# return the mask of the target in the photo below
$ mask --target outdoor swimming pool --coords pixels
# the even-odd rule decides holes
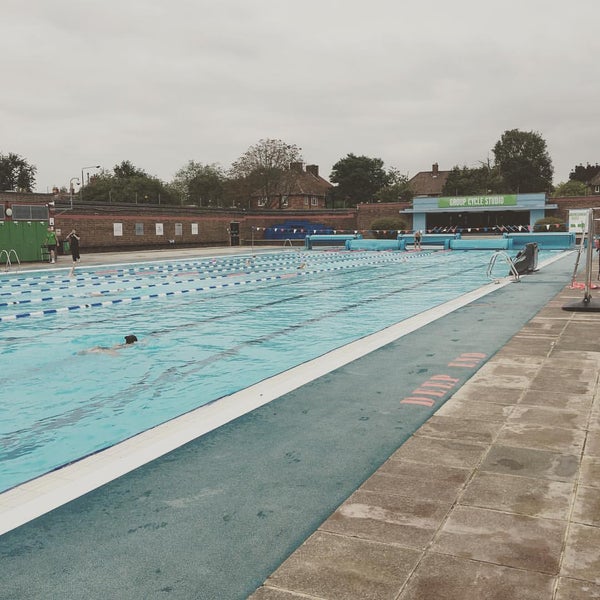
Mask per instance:
[[[68,270],[7,274],[0,276],[0,325],[3,369],[0,378],[3,400],[0,406],[0,492],[272,376],[488,283],[489,252],[281,252],[256,255],[79,269],[74,277],[68,277]],[[112,353],[88,352],[96,346],[112,347],[133,332],[140,342]],[[505,277],[508,267],[498,261],[494,277]]]

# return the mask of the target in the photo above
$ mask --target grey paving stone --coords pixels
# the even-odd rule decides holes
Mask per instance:
[[[387,475],[378,471],[369,478],[360,488],[372,492],[392,494],[403,496],[407,498],[417,499],[421,498],[428,499],[436,499],[441,502],[454,501],[457,497],[465,483],[450,482],[446,481],[438,481],[431,479],[425,479],[397,477]]]
[[[505,566],[520,568],[553,575],[557,574],[566,527],[566,522],[515,515],[484,509],[461,506],[457,506],[452,512],[431,546],[433,551],[492,563]]]
[[[585,395],[593,393],[595,383],[595,379],[579,379],[578,377],[570,375],[568,370],[557,370],[549,368],[542,368],[538,374],[531,382],[529,386],[532,389],[554,392],[552,393],[561,392],[571,394],[576,394]]]
[[[600,527],[600,491],[596,488],[583,486],[579,486],[573,510],[573,521],[584,524]]]
[[[410,549],[321,532],[316,532],[278,569],[266,580],[266,585],[330,600],[394,600],[417,563],[421,553]]]
[[[588,432],[585,448],[585,456],[591,456],[600,457],[600,430],[595,429]]]
[[[593,401],[593,394],[572,394],[565,392],[558,392],[554,393],[546,390],[526,390],[519,402],[520,405],[528,405],[577,411],[586,415]]]
[[[498,435],[496,442],[502,445],[523,447],[544,450],[571,453],[581,453],[585,440],[585,431],[570,429],[560,429],[556,427],[545,427],[512,422],[505,425]]]
[[[570,527],[560,575],[566,577],[570,577],[587,581],[596,585],[600,585],[600,528],[572,523]]]
[[[551,576],[454,557],[431,553],[423,559],[397,600],[549,600],[552,596],[554,580]]]
[[[503,424],[503,423],[470,419],[465,419],[435,415],[424,424],[415,434],[417,436],[422,436],[467,442],[482,443],[491,443]]]
[[[595,585],[588,582],[564,578],[559,578],[559,583],[555,600],[589,600],[600,599],[600,586]]]
[[[510,406],[518,403],[524,392],[523,386],[504,388],[500,388],[492,383],[486,384],[475,383],[470,381],[452,396],[452,399],[464,400],[468,402],[491,402]]]
[[[497,403],[479,401],[475,402],[462,399],[456,399],[452,398],[447,402],[436,412],[436,416],[441,416],[457,418],[498,422],[504,422],[513,409],[513,406],[509,406]]]
[[[581,485],[597,488],[600,488],[600,457],[592,457],[584,456],[582,461],[581,470],[581,476],[580,481]]]
[[[460,500],[460,504],[504,511],[527,516],[560,519],[567,519],[569,513],[574,484],[554,481],[509,475],[479,472],[469,483]]]
[[[532,378],[525,374],[519,373],[507,374],[500,377],[496,376],[494,373],[486,372],[483,373],[479,372],[471,378],[470,382],[472,385],[493,387],[495,389],[515,389],[520,390],[527,388]]]
[[[568,454],[525,448],[497,445],[493,445],[479,469],[484,471],[517,475],[528,477],[543,478],[559,481],[574,481],[578,475],[579,463],[579,456],[575,454]]]
[[[451,467],[439,464],[429,464],[399,459],[395,454],[379,468],[376,474],[404,478],[452,483],[459,485],[463,485],[470,476],[472,469],[467,469],[455,467]]]
[[[430,438],[423,436],[413,436],[394,454],[395,459],[405,459],[417,462],[453,467],[474,468],[479,462],[487,449],[486,445],[470,444],[449,440]]]
[[[537,406],[529,406],[522,404],[515,407],[508,417],[508,423],[515,422],[522,424],[537,425],[549,427],[553,427],[579,429],[585,429],[587,422],[587,412]]]

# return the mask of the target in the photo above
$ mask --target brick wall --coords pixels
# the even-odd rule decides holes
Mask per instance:
[[[61,239],[65,237],[72,229],[76,229],[81,237],[81,251],[106,251],[122,249],[137,249],[166,247],[170,246],[170,240],[175,240],[175,245],[185,246],[230,245],[229,227],[231,222],[239,222],[240,240],[241,245],[250,245],[252,238],[257,244],[263,240],[265,228],[290,220],[301,219],[330,226],[335,229],[355,231],[356,227],[356,211],[350,210],[340,213],[323,212],[318,214],[279,212],[270,215],[234,213],[207,215],[181,215],[165,214],[141,215],[79,214],[69,211],[55,214],[55,227],[60,230]],[[115,237],[114,228],[116,223],[122,225],[122,235]],[[162,224],[163,235],[156,235],[156,224]],[[182,235],[175,235],[177,222],[182,225]],[[136,234],[136,224],[143,225],[143,235]],[[198,235],[192,234],[192,226],[195,222],[198,227]]]
[[[149,216],[115,215],[79,215],[70,213],[55,216],[55,227],[60,230],[63,239],[72,229],[76,229],[81,237],[81,251],[106,251],[122,249],[156,248],[170,245],[170,240],[175,240],[175,245],[193,246],[229,244],[228,228],[232,218],[227,216],[215,216],[211,218],[192,216],[153,215]],[[115,235],[115,224],[121,224],[123,235]],[[163,235],[156,235],[156,224],[162,224]],[[176,224],[181,224],[182,235],[176,235]],[[143,234],[136,234],[136,224],[142,226]],[[198,234],[192,234],[192,224],[197,224]]]
[[[357,216],[356,223],[357,229],[362,231],[371,229],[371,223],[377,219],[385,217],[400,218],[406,222],[408,228],[412,229],[412,217],[409,215],[401,215],[398,211],[413,207],[411,202],[401,202],[397,203],[384,203],[360,204],[357,208]]]

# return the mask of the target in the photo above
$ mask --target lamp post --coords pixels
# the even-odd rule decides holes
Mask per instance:
[[[73,207],[73,197],[74,191],[73,187],[73,183],[75,180],[79,186],[80,182],[79,178],[75,177],[73,177],[72,179],[71,177],[69,184],[70,199],[71,211]]]
[[[81,170],[80,200],[83,200],[83,189],[85,181],[84,178],[84,172],[85,170],[94,169],[98,169],[102,167],[99,165],[95,165],[93,166],[83,167]]]

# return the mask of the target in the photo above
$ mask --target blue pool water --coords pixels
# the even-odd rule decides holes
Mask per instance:
[[[281,372],[486,284],[490,252],[284,252],[246,256],[79,269],[73,278],[65,270],[0,276],[0,325],[2,368],[0,379],[0,492]],[[88,352],[96,346],[112,347],[132,332],[139,338],[139,343],[112,353]],[[508,267],[498,261],[494,277],[505,277]]]

